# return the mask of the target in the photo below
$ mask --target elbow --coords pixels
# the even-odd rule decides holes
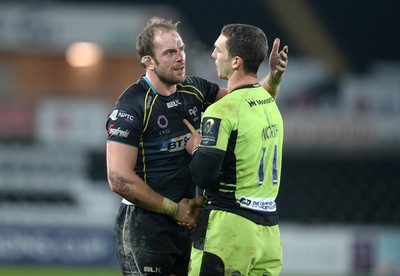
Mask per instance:
[[[193,164],[196,161],[192,161],[192,162],[189,166],[189,167],[193,182],[200,188],[203,189],[207,188],[207,181],[205,181],[205,174],[201,169],[200,171],[198,167]]]
[[[197,167],[190,165],[190,169],[194,183],[200,188],[204,190],[205,189],[211,186],[216,182],[218,177],[216,177],[215,178],[214,173],[203,173],[205,172]]]
[[[190,171],[193,179],[196,185],[202,189],[208,188],[216,184],[219,177],[220,171],[224,157],[224,154],[218,154],[198,151],[190,164]]]
[[[121,190],[120,186],[115,183],[115,181],[109,179],[108,182],[109,186],[111,191],[115,193],[120,194],[119,190],[120,191]]]
[[[114,172],[110,172],[108,175],[108,183],[111,190],[112,191],[120,195],[123,195],[127,188],[126,182],[123,177],[118,174]]]
[[[204,176],[200,175],[198,176],[193,176],[193,177],[195,180],[195,184],[200,188],[204,190],[204,189],[208,188],[210,184],[210,180],[209,177],[207,180]]]

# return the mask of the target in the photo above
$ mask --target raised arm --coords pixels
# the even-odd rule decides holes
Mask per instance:
[[[275,99],[277,99],[279,93],[280,87],[280,83],[284,76],[288,63],[288,47],[286,44],[281,51],[279,51],[280,43],[280,38],[275,38],[272,49],[270,54],[269,63],[270,70],[268,74],[260,83],[271,95]]]

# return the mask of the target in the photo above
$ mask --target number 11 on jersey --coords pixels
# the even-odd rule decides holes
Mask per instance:
[[[277,145],[274,145],[274,152],[272,160],[272,184],[277,184],[278,182],[278,175],[277,160],[277,156],[278,150]],[[258,185],[260,186],[263,184],[264,178],[266,171],[265,173],[266,166],[265,168],[264,160],[266,149],[266,147],[263,147],[262,150],[262,154],[258,171],[259,181]]]

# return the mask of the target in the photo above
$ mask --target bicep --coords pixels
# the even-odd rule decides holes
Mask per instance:
[[[140,177],[135,174],[134,170],[136,163],[138,151],[138,148],[125,144],[112,141],[107,141],[107,164],[108,182],[111,190],[118,194],[122,197],[140,207],[153,211],[158,211],[160,208],[160,202],[162,202],[162,196],[154,192]]]
[[[112,141],[107,141],[106,156],[107,156],[106,160],[107,164],[107,172],[109,176],[113,172],[118,172],[118,174],[124,175],[132,173],[136,165],[138,152],[137,148],[133,146],[121,143]]]

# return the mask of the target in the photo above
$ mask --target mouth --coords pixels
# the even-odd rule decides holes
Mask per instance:
[[[173,70],[177,72],[184,72],[185,70],[185,66],[178,66],[180,67],[175,67]]]

